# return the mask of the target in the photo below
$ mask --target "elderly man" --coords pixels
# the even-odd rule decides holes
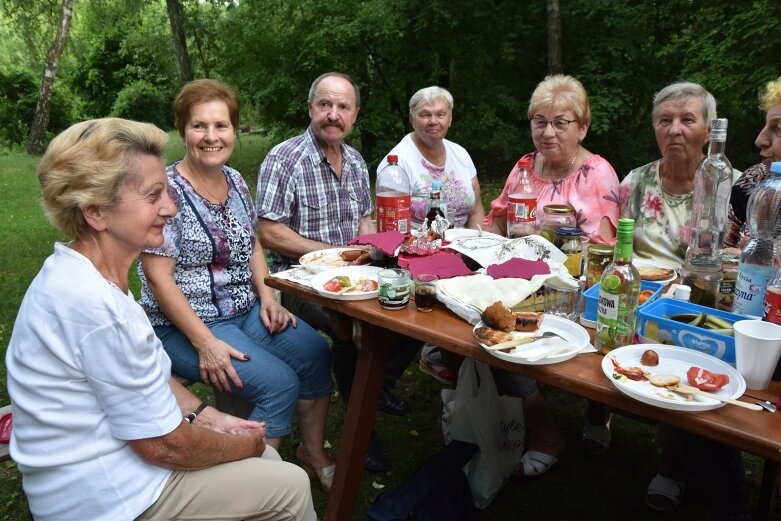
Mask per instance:
[[[259,173],[256,205],[260,220],[259,233],[263,246],[270,249],[274,272],[285,269],[302,255],[312,251],[345,245],[357,236],[368,231],[372,209],[368,170],[364,160],[358,151],[343,142],[356,120],[360,106],[359,90],[350,77],[342,73],[330,72],[317,77],[309,90],[308,109],[311,122],[306,132],[274,147],[262,163]],[[291,295],[282,295],[285,307],[315,327],[327,333],[333,339],[334,373],[343,401],[348,399],[355,369],[356,351],[351,339],[351,328],[337,327],[340,321],[316,305]],[[391,392],[395,383],[419,349],[420,343],[409,338],[399,337],[399,346],[391,352],[379,405],[382,410],[397,415],[407,414],[410,407]],[[390,463],[377,438],[373,436],[366,462],[366,470],[384,472],[390,468]]]

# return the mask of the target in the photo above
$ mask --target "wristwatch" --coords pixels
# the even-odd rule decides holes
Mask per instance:
[[[188,414],[184,417],[184,420],[191,424],[194,422],[197,417],[207,406],[206,404],[202,402],[197,408]]]

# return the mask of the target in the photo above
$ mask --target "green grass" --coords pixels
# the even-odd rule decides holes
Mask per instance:
[[[614,440],[609,451],[601,458],[584,452],[577,442],[584,419],[584,400],[549,386],[543,392],[553,413],[570,443],[567,460],[541,478],[511,481],[481,518],[487,520],[530,520],[575,521],[617,519],[683,521],[709,519],[702,502],[692,498],[674,512],[662,516],[645,507],[644,496],[648,481],[656,472],[658,460],[656,430],[653,426],[618,416],[613,421]],[[4,356],[15,316],[25,290],[45,259],[52,252],[52,243],[63,238],[44,218],[38,201],[40,192],[35,174],[38,159],[22,154],[0,154],[0,221],[4,224],[0,242],[0,352]],[[440,384],[411,365],[397,385],[397,393],[412,404],[413,413],[404,417],[393,417],[379,412],[376,428],[395,466],[385,475],[364,474],[353,519],[366,519],[365,513],[379,494],[406,482],[424,459],[442,446]],[[21,488],[20,475],[13,464],[7,468],[0,467],[0,519],[31,520]],[[272,144],[260,135],[242,135],[231,164],[244,174],[254,193],[258,166]],[[333,396],[326,436],[336,453],[343,420],[343,410],[338,396]],[[761,459],[746,454],[748,490],[752,505],[756,502],[761,471]],[[485,205],[502,190],[501,179],[481,183]],[[317,512],[323,517],[328,496],[313,482],[313,490]],[[172,134],[172,146],[167,155],[169,161],[183,156],[178,135]],[[281,451],[284,458],[292,461],[298,434],[294,433]],[[0,404],[8,403],[4,365],[0,362]],[[199,396],[214,403],[209,388],[197,384],[194,389]],[[781,520],[781,508],[775,508],[772,519]]]

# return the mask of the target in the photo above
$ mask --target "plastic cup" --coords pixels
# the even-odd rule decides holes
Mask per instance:
[[[572,286],[568,285],[564,282],[554,279],[550,279],[544,283],[544,307],[545,313],[575,321],[577,320],[580,312],[580,285],[576,284]]]
[[[781,356],[781,325],[769,322],[754,320],[742,320],[734,323],[736,370],[745,378],[747,389],[758,390],[767,389],[775,368]]]

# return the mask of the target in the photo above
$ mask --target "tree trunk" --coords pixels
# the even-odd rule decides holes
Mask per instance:
[[[173,39],[174,46],[177,58],[177,63],[180,80],[182,84],[191,81],[193,78],[190,58],[188,52],[184,28],[184,18],[179,0],[166,0]]]
[[[43,137],[48,121],[54,82],[58,68],[60,58],[64,50],[68,37],[70,24],[72,16],[72,8],[73,0],[63,0],[61,8],[60,21],[55,39],[47,54],[37,104],[28,139],[27,152],[31,154],[41,154],[43,150]]]
[[[548,70],[549,74],[554,74],[561,73],[563,69],[562,60],[562,51],[561,46],[562,36],[561,17],[560,13],[559,0],[546,0],[547,12],[548,52]]]

